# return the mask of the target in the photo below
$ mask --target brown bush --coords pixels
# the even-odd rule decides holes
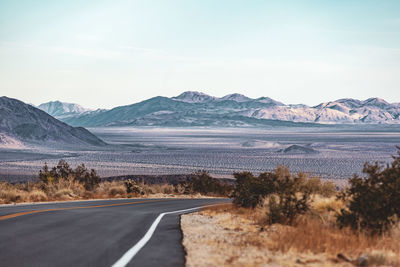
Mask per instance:
[[[116,197],[117,196],[121,197],[126,195],[126,188],[122,185],[115,185],[117,186],[112,186],[109,191],[109,195],[112,197]]]
[[[6,182],[0,182],[0,203],[6,203],[4,204],[27,201],[28,197],[28,193],[24,190],[19,189],[18,186],[10,184]]]
[[[28,195],[27,192],[26,192],[19,190],[11,189],[9,190],[0,190],[0,199],[1,199],[3,203],[7,204],[10,203],[21,202],[26,201]]]
[[[325,197],[329,197],[334,196],[337,192],[335,183],[334,183],[330,181],[323,181],[321,178],[317,177],[312,177],[310,178],[305,178],[303,184],[303,191],[308,192],[312,194],[318,194]]]
[[[63,188],[58,190],[52,195],[54,199],[59,200],[68,200],[73,199],[75,195],[74,195],[72,190],[68,188]]]
[[[42,201],[46,201],[48,198],[44,191],[34,189],[36,190],[30,191],[28,197],[29,201],[35,202]]]
[[[69,177],[65,179],[57,179],[57,180],[53,182],[49,182],[42,185],[43,189],[44,193],[45,192],[49,199],[57,199],[64,200],[79,197],[84,195],[85,189],[83,185],[77,181],[72,177]]]

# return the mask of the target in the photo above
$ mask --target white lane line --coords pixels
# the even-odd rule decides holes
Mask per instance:
[[[139,242],[137,243],[131,248],[116,262],[111,266],[113,267],[125,267],[132,259],[146,244],[151,238],[162,218],[166,215],[177,213],[182,213],[190,211],[197,210],[208,206],[199,206],[201,207],[197,207],[188,209],[180,210],[169,212],[162,213],[158,216],[149,229]],[[213,205],[208,205],[211,206]]]

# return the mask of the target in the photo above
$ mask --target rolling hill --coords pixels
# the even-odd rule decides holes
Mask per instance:
[[[101,140],[84,128],[80,127],[72,127],[54,118],[45,112],[37,108],[16,99],[5,97],[0,97],[0,146],[5,147],[19,147],[27,145],[64,146],[103,146],[107,144]]]

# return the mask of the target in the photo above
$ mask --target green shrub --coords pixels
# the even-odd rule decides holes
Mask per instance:
[[[264,176],[269,178],[267,183],[271,189],[273,194],[269,196],[268,210],[267,215],[269,224],[277,223],[288,224],[292,224],[297,215],[302,214],[309,210],[309,206],[311,190],[304,186],[308,180],[306,175],[303,173],[299,173],[296,175],[291,174],[288,167],[278,166],[273,175]]]
[[[207,171],[202,170],[196,172],[192,174],[188,181],[183,181],[175,188],[175,192],[181,192],[185,194],[190,194],[199,193],[203,195],[222,196],[230,196],[233,189],[233,186],[222,182],[215,178],[211,177]]]
[[[268,197],[268,223],[292,223],[296,216],[305,212],[309,209],[310,195],[310,191],[304,188],[305,175],[300,172],[297,176],[290,173],[287,167],[279,166],[272,172],[265,172],[256,177],[250,172],[233,173],[236,180],[236,186],[233,193],[234,203],[239,206],[244,207],[251,207],[253,208],[262,203],[264,199]]]
[[[233,192],[233,203],[239,206],[244,207],[251,207],[253,208],[260,204],[263,199],[270,191],[270,189],[266,183],[267,178],[265,176],[264,178],[256,177],[250,172],[242,172],[238,173],[233,174],[236,179],[236,184],[235,189]],[[266,176],[270,175],[269,173],[265,173],[262,175]]]
[[[269,196],[267,218],[268,224],[280,223],[283,224],[292,224],[297,215],[303,214],[309,210],[309,195],[305,194],[301,195],[294,193],[281,194],[274,195]]]
[[[347,207],[341,210],[337,217],[337,222],[340,227],[349,226],[354,229],[360,230],[364,230],[372,234],[380,234],[388,230],[397,220],[400,215],[400,147],[396,147],[399,149],[398,156],[393,157],[393,162],[389,165],[384,165],[377,163],[372,164],[366,163],[362,171],[368,176],[361,178],[356,175],[349,181],[349,187],[342,192],[338,197],[347,203]]]

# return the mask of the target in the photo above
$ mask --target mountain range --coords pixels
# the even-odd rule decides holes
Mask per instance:
[[[75,104],[56,102],[43,103],[38,107],[71,126],[95,127],[100,126],[232,126],[295,125],[307,123],[315,125],[320,124],[400,124],[400,103],[389,103],[379,98],[370,98],[365,101],[347,98],[323,103],[311,107],[303,104],[287,105],[267,97],[262,97],[254,99],[240,94],[231,94],[220,98],[193,91],[187,91],[178,96],[169,98],[159,96],[131,105],[121,106],[108,110],[100,110],[92,111]]]
[[[58,147],[59,146],[103,146],[107,144],[98,138],[83,127],[73,127],[56,119],[45,112],[37,108],[16,99],[5,97],[0,97],[0,147],[5,148],[22,148],[28,145],[42,145]]]
[[[52,102],[47,102],[39,105],[38,108],[44,111],[54,117],[57,117],[58,119],[63,118],[69,117],[82,114],[86,112],[90,112],[92,110],[84,108],[81,106],[77,104],[70,103],[57,101],[50,101]]]

